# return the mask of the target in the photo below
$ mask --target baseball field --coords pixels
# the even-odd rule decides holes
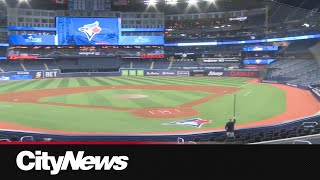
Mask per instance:
[[[91,78],[71,78],[0,82],[0,129],[29,130],[43,132],[74,134],[161,134],[188,132],[196,132],[222,129],[229,118],[233,118],[234,112],[237,119],[237,128],[258,126],[277,123],[316,114],[320,109],[319,104],[309,92],[284,85],[275,85],[258,83],[256,79],[242,78],[210,77],[95,77]]]

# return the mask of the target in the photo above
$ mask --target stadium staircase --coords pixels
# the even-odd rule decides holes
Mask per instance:
[[[1,68],[0,66],[0,71],[2,72],[6,72]]]
[[[151,69],[155,68],[154,67],[154,61],[152,61],[150,68]]]
[[[44,65],[46,69],[46,70],[50,70],[49,69],[46,63],[44,63]]]
[[[22,62],[20,62],[20,66],[22,67],[24,71],[28,71],[27,70]]]
[[[170,61],[169,68],[168,66],[169,70],[172,66],[174,61]]]
[[[132,70],[133,66],[133,62],[130,63],[130,67]]]

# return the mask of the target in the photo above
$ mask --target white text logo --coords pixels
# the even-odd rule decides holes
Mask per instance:
[[[88,156],[84,157],[84,151],[79,151],[77,155],[75,156],[72,151],[67,151],[64,156],[59,156],[56,160],[56,156],[49,156],[47,152],[36,151],[35,153],[28,151],[23,151],[18,154],[16,159],[16,163],[19,168],[24,171],[29,171],[33,169],[38,170],[38,171],[43,170],[50,171],[50,175],[56,175],[62,170],[67,170],[70,163],[72,170],[80,170],[87,171],[92,169],[97,170],[110,170],[112,169],[117,171],[126,169],[128,165],[127,161],[130,159],[126,156],[111,156],[113,157],[107,156],[102,157],[100,156]],[[29,162],[25,164],[23,160],[28,157]]]
[[[208,75],[211,76],[222,76],[223,74],[223,72],[218,72],[210,71]]]

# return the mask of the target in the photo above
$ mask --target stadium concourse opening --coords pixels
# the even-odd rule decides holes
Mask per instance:
[[[59,134],[92,134],[139,135],[172,135],[170,141],[181,135],[192,142],[197,134],[209,142],[236,142],[243,143],[256,142],[317,134],[319,121],[320,79],[320,27],[319,4],[303,3],[297,6],[289,5],[287,1],[265,1],[253,0],[249,2],[242,0],[212,1],[178,1],[174,5],[163,1],[150,5],[151,1],[133,1],[120,6],[107,1],[97,6],[89,1],[83,6],[79,7],[72,3],[59,6],[47,5],[32,0],[27,3],[15,4],[11,2],[1,3],[0,38],[0,129],[6,132],[27,133],[22,131]],[[225,122],[235,115],[237,119],[236,128],[242,135],[232,140],[223,138]],[[297,128],[305,122],[313,123],[312,127]],[[149,136],[153,140],[161,137]],[[267,130],[273,131],[268,136]],[[220,138],[209,138],[216,135]],[[53,6],[60,10],[52,10]]]

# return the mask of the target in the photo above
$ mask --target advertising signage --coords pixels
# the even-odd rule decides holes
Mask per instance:
[[[257,77],[259,76],[259,72],[257,71],[230,71],[229,74],[230,77]]]
[[[13,26],[9,26],[8,29],[10,31],[50,31],[55,32],[56,30],[56,28],[42,27],[29,27]]]
[[[25,55],[23,54],[19,55],[13,54],[9,54],[7,59],[12,60],[34,60],[39,58],[39,56],[33,55]]]
[[[164,36],[121,36],[119,39],[119,45],[164,45]]]
[[[55,38],[55,36],[53,35],[9,35],[9,44],[12,45],[20,45],[31,46],[48,45],[56,45]]]
[[[164,58],[164,54],[142,54],[140,55],[141,59],[163,59]]]
[[[277,60],[275,59],[244,59],[243,62],[243,64],[248,65],[268,65]]]
[[[92,46],[99,45],[157,45],[164,45],[164,36],[122,36],[121,33],[123,31],[141,32],[148,31],[160,31],[161,29],[151,28],[137,29],[133,28],[129,29],[121,29],[121,19],[117,18],[95,18],[73,17],[56,17],[57,41],[57,45],[73,45],[77,46],[88,45]]]
[[[258,77],[259,75],[259,71],[249,70],[251,71],[243,70],[230,70],[232,71],[224,70],[207,70],[203,72],[204,74],[204,76],[221,77],[253,77]]]
[[[145,70],[144,73],[145,76],[189,76],[190,74],[190,72],[188,71],[184,71],[168,70]]]
[[[247,46],[243,48],[243,51],[245,52],[249,52],[264,51],[278,51],[279,49],[279,47],[277,46]]]
[[[198,60],[200,60],[205,63],[235,63],[240,62],[240,59],[232,58],[198,58]]]

